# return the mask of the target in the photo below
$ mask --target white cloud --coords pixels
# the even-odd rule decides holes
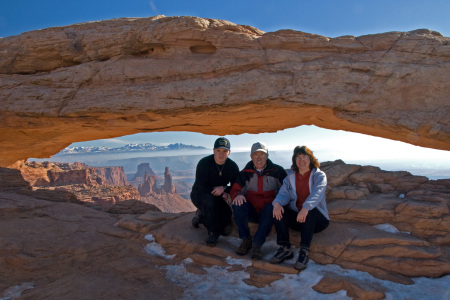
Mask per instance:
[[[154,0],[150,0],[149,3],[150,6],[153,13],[155,14],[159,14],[158,9],[156,6],[155,2]]]

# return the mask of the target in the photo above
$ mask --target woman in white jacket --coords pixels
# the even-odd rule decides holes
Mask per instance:
[[[319,169],[320,164],[313,154],[311,150],[305,146],[297,146],[293,153],[291,170],[283,181],[283,184],[273,202],[273,214],[274,222],[277,234],[277,243],[280,247],[274,256],[270,261],[272,263],[280,263],[293,257],[289,236],[289,226],[295,230],[300,231],[301,235],[300,249],[298,258],[294,266],[298,270],[303,270],[309,260],[309,250],[312,239],[314,233],[324,230],[329,224],[329,218],[326,203],[325,193],[327,182],[326,174]]]

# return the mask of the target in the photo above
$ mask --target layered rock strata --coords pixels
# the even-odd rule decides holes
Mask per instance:
[[[154,205],[164,212],[176,213],[185,212],[190,212],[196,210],[190,199],[185,199],[176,193],[176,189],[172,182],[172,177],[169,170],[166,166],[164,176],[165,179],[163,185],[159,188],[156,183],[157,177],[146,174],[143,183],[139,184],[138,189],[142,201]]]
[[[253,27],[217,20],[192,17],[172,17],[156,16],[142,19],[132,18],[93,22],[29,32],[16,36],[0,39],[0,143],[0,166],[8,166],[18,160],[30,157],[49,157],[74,142],[106,138],[151,131],[192,131],[215,135],[269,132],[311,123],[324,128],[345,130],[383,137],[432,148],[450,150],[450,136],[448,96],[450,92],[450,39],[427,29],[405,32],[393,32],[356,37],[348,36],[332,38],[291,30],[283,30],[265,33]],[[254,119],[265,121],[255,124]]]

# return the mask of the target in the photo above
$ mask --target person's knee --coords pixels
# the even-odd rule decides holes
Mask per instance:
[[[277,227],[281,227],[285,226],[285,220],[281,219],[281,220],[276,219],[278,218],[273,217],[272,219],[273,225],[275,225]]]
[[[272,215],[273,213],[273,207],[272,203],[269,203],[265,205],[262,211],[263,214]]]
[[[242,214],[247,212],[247,210],[243,204],[241,205],[237,205],[233,204],[232,207],[233,213],[236,214]]]
[[[191,193],[191,198],[192,202],[200,204],[202,204],[206,202],[208,202],[209,199],[212,198],[212,195],[207,194],[203,193]]]

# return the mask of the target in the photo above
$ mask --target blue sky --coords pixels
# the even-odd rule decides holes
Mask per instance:
[[[206,18],[223,19],[238,24],[250,25],[267,32],[282,29],[292,29],[332,37],[344,35],[352,35],[356,36],[393,31],[408,31],[423,28],[434,30],[448,37],[450,36],[450,0],[379,0],[375,1],[353,0],[281,0],[277,1],[269,0],[231,0],[225,1],[203,0],[111,0],[107,1],[91,0],[66,1],[56,0],[0,0],[0,37],[15,35],[28,31],[83,22],[125,17],[146,17],[155,15],[176,16],[188,15]],[[386,152],[378,149],[389,149],[391,158],[400,157],[407,158],[413,161],[420,157],[433,157],[443,161],[446,168],[450,169],[450,152],[422,148],[399,142],[340,131],[331,131],[311,126],[302,126],[297,128],[269,134],[229,136],[235,150],[243,150],[249,148],[253,142],[260,141],[266,142],[271,150],[290,149],[299,144],[309,145],[313,149],[324,149],[327,159],[372,159],[376,157],[383,158]],[[146,133],[106,140],[75,143],[74,146],[104,145],[109,146],[121,146],[127,143],[144,143],[165,144],[179,142],[210,147],[218,136],[207,136],[202,134],[172,132],[174,133]]]
[[[225,1],[203,0],[127,0],[123,1],[115,0],[104,1],[94,0],[63,1],[58,0],[0,0],[0,36],[4,37],[28,31],[50,27],[68,25],[81,22],[102,20],[123,17],[146,17],[156,15],[177,16],[188,15],[206,18],[223,19],[239,24],[250,25],[264,31],[275,31],[281,29],[291,29],[333,37],[344,35],[352,35],[356,36],[391,31],[408,31],[421,28],[426,28],[440,32],[445,36],[450,37],[450,0],[379,0],[375,1],[355,0],[281,0],[277,1],[269,0],[231,0]]]

